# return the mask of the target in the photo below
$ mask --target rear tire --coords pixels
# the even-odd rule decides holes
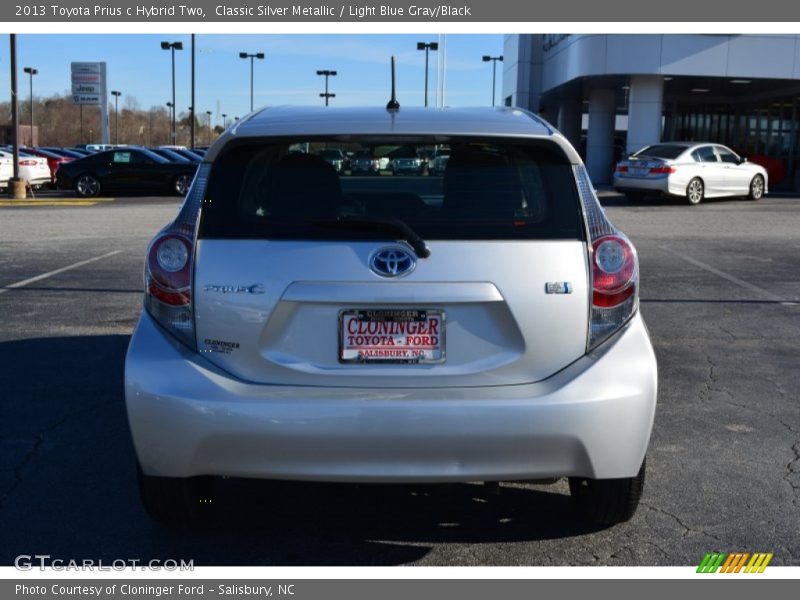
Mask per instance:
[[[75,191],[82,197],[87,198],[97,196],[100,191],[100,182],[93,174],[86,173],[79,175],[75,182]]]
[[[644,486],[646,465],[644,460],[638,474],[633,478],[606,479],[569,478],[569,486],[574,505],[582,518],[592,523],[602,525],[611,525],[625,522],[631,519],[635,513],[639,504]]]
[[[749,190],[748,199],[756,201],[760,200],[764,194],[764,187],[765,189],[764,178],[760,175],[756,175],[752,180],[750,184]]]
[[[208,517],[212,504],[213,498],[212,479],[208,477],[173,478],[144,475],[140,468],[137,464],[137,477],[141,502],[149,516],[155,520],[167,524],[186,523],[200,520]]]
[[[688,184],[686,190],[686,200],[691,205],[696,205],[702,202],[704,198],[704,182],[699,178],[695,176]]]

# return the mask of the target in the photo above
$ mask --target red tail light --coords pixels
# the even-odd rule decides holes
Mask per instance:
[[[34,160],[30,159],[22,159],[17,163],[21,166],[34,166],[38,163]]]
[[[676,171],[675,167],[669,166],[662,166],[658,167],[650,167],[650,174],[668,174],[675,173]]]
[[[615,235],[606,235],[595,240],[592,245],[593,249],[592,259],[593,273],[593,305],[597,307],[608,308],[617,306],[621,304],[635,293],[638,274],[636,253],[629,242],[621,236]]]
[[[616,168],[617,172],[624,173],[628,172],[628,166],[622,165],[617,165],[618,166]]]
[[[172,306],[185,306],[191,303],[190,285],[191,281],[191,268],[192,244],[186,237],[173,233],[168,233],[159,237],[152,243],[148,254],[146,276],[147,291],[156,299],[165,304]]]

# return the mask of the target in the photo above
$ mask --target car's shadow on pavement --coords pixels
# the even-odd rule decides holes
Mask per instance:
[[[421,485],[357,485],[275,482],[227,479],[218,481],[212,520],[200,524],[166,527],[149,520],[140,505],[135,482],[134,455],[127,424],[123,396],[123,369],[128,336],[108,335],[17,340],[0,343],[0,387],[3,391],[0,409],[0,527],[4,538],[0,564],[13,564],[16,555],[40,553],[63,559],[176,559],[193,560],[195,565],[388,565],[408,563],[424,558],[436,543],[465,544],[464,564],[470,564],[468,544],[530,541],[577,536],[595,531],[576,520],[563,482],[553,487],[503,483],[498,492],[481,484]]]

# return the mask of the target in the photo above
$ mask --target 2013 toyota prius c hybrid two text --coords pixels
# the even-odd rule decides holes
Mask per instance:
[[[656,359],[638,308],[639,270],[632,242],[606,219],[579,156],[565,138],[536,116],[519,109],[426,109],[268,108],[239,121],[207,152],[177,217],[152,240],[146,254],[144,309],[128,349],[125,372],[127,411],[138,460],[141,497],[150,516],[163,521],[194,519],[206,510],[211,476],[342,482],[456,482],[533,480],[566,476],[579,513],[592,522],[610,524],[631,518],[643,491],[646,452],[653,424],[657,391]],[[328,150],[376,157],[449,155],[444,172],[392,175],[388,168],[370,176],[334,168],[326,158]]]

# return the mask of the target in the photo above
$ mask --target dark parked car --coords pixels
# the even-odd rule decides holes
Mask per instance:
[[[164,148],[152,147],[147,149],[171,162],[183,163],[196,162],[200,161],[193,161],[172,149]]]
[[[172,162],[144,148],[126,148],[102,152],[65,164],[59,168],[57,175],[57,185],[59,189],[73,189],[83,197],[95,196],[102,191],[164,193],[170,193],[182,196],[187,192],[197,167],[196,163],[182,163]]]

